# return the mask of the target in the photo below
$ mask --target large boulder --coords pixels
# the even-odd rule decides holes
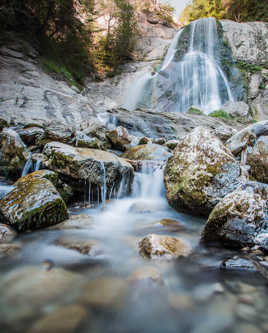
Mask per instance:
[[[126,192],[129,192],[133,177],[133,169],[131,165],[123,159],[109,152],[93,149],[73,147],[59,142],[51,142],[44,147],[43,153],[46,155],[47,159],[44,164],[47,168],[58,172],[63,180],[72,187],[75,191],[79,192],[84,189],[86,183],[88,187],[90,185],[93,196],[97,196],[98,191],[105,188],[106,198],[113,190],[113,193],[119,190],[121,181],[124,181]]]
[[[25,163],[27,159],[25,153],[26,147],[20,137],[13,129],[9,128],[4,128],[0,135],[0,152],[1,154],[0,171],[2,174],[17,178],[19,177],[24,167]]]
[[[265,218],[267,210],[267,192],[263,186],[254,182],[250,182],[243,185],[233,192],[225,196],[212,211],[207,221],[204,229],[202,233],[202,240],[206,243],[215,242],[219,242],[229,246],[236,247],[253,246],[255,243],[255,238],[265,225]]]
[[[223,196],[233,191],[240,185],[242,181],[240,165],[235,160],[231,153],[218,138],[213,135],[211,131],[205,128],[199,127],[191,132],[184,140],[179,142],[176,147],[173,155],[168,161],[165,168],[164,177],[168,201],[171,206],[178,210],[188,210],[196,214],[208,215]]]
[[[233,118],[237,118],[246,119],[249,115],[249,107],[246,103],[241,101],[239,102],[230,102],[230,101],[223,105],[222,110]]]
[[[149,143],[150,144],[147,144],[135,146],[126,151],[122,156],[124,158],[132,160],[167,160],[170,155],[167,148],[163,146],[157,144],[153,144]]]
[[[0,221],[9,225],[20,232],[44,227],[56,224],[68,218],[67,208],[63,200],[52,183],[48,179],[29,175],[21,179],[15,184],[15,188],[0,200]]]

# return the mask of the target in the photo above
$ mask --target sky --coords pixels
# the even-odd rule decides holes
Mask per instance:
[[[179,17],[182,11],[183,11],[187,4],[191,3],[191,0],[161,0],[161,2],[165,3],[169,3],[170,5],[176,9],[176,13],[175,14],[177,19]]]

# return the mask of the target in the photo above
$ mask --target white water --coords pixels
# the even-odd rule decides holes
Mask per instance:
[[[24,177],[25,176],[32,170],[33,166],[32,158],[32,154],[33,153],[29,152],[28,159],[26,162],[22,172],[21,177]]]
[[[170,46],[159,71],[153,74],[148,72],[139,76],[135,83],[131,82],[127,95],[124,98],[123,107],[130,110],[134,110],[140,107],[149,107],[154,108],[159,106],[159,99],[164,97],[167,101],[163,105],[170,105],[168,98],[164,96],[167,90],[172,96],[171,103],[176,104],[172,107],[172,111],[185,112],[192,106],[199,108],[207,114],[219,108],[228,101],[234,101],[230,86],[227,78],[220,65],[219,56],[220,48],[217,30],[216,20],[213,18],[206,18],[192,22],[190,26],[190,40],[188,45],[188,49],[179,62],[176,58],[177,51],[180,49],[180,43],[184,29],[180,30],[174,38]]]
[[[41,160],[37,160],[36,162],[34,171],[36,171],[40,170],[41,165],[42,161]]]

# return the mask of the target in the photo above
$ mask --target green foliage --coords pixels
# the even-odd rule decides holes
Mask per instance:
[[[136,28],[135,13],[133,7],[128,0],[110,0],[110,5],[108,8],[110,17],[108,21],[107,33],[105,37],[100,40],[100,49],[98,50],[100,58],[105,65],[109,66],[111,70],[110,75],[114,75],[117,71],[119,66],[126,61],[131,58],[131,53],[133,49],[135,41],[135,37],[137,33]]]
[[[242,61],[238,62],[237,63],[237,67],[241,70],[246,71],[252,73],[258,72],[262,71],[262,67],[255,65],[245,62],[240,62]]]
[[[171,25],[174,24],[173,16],[175,11],[173,7],[167,4],[163,4],[160,6],[160,10],[157,13],[158,17],[164,21],[165,22]]]
[[[267,0],[193,0],[191,5],[188,5],[181,16],[180,21],[181,23],[186,24],[194,20],[204,17],[214,17],[218,19],[229,19],[234,20],[239,22],[246,21],[268,21],[268,4]]]
[[[194,114],[201,115],[204,113],[202,111],[196,108],[192,107],[186,112],[189,114]]]
[[[209,114],[209,116],[217,118],[227,119],[231,120],[232,118],[229,114],[222,110],[216,110]]]

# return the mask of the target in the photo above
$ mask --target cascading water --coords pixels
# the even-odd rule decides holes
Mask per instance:
[[[32,158],[32,154],[33,153],[29,152],[27,161],[26,162],[22,172],[21,177],[24,177],[25,176],[32,170],[33,166]]]
[[[40,170],[42,161],[38,159],[36,162],[35,166],[34,171],[36,171]]]
[[[186,112],[192,106],[199,108],[207,114],[218,109],[227,102],[235,100],[229,83],[226,75],[222,67],[222,55],[221,53],[225,46],[218,36],[218,27],[215,18],[205,18],[193,22],[188,26],[178,32],[174,38],[166,55],[159,71],[153,74],[147,73],[137,79],[134,92],[125,96],[123,106],[132,111],[138,107],[157,108],[163,111]],[[231,68],[233,65],[233,59],[228,59],[231,63]]]

